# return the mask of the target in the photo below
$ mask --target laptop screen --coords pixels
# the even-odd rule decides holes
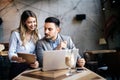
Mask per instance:
[[[44,51],[43,54],[43,66],[42,70],[45,71],[52,70],[65,69],[67,68],[67,65],[65,64],[65,60],[66,54],[67,56],[70,51],[71,50],[53,50],[51,51]],[[75,63],[77,60],[77,54],[75,57]],[[75,48],[74,53],[75,51],[78,52],[78,49],[76,49]]]

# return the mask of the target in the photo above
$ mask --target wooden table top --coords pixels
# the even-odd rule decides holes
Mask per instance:
[[[92,50],[84,52],[87,53],[96,54],[105,53],[114,53],[118,51],[115,50]]]
[[[107,80],[105,79],[99,75],[85,68],[86,69],[82,71],[78,73],[78,71],[77,73],[75,69],[72,70],[73,74],[72,76],[66,76],[66,74],[68,70],[67,69],[63,70],[49,71],[42,72],[40,69],[29,70],[25,71],[13,79],[14,80]]]

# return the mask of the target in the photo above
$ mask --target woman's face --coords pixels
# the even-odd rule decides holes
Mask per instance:
[[[28,18],[25,23],[27,28],[28,28],[28,31],[32,31],[36,29],[37,25],[37,23],[36,18],[32,17],[28,17]]]

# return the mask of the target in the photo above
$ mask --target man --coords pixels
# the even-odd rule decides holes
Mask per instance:
[[[75,46],[70,37],[68,36],[66,36],[59,34],[60,30],[60,22],[57,18],[53,17],[48,17],[45,21],[44,27],[44,31],[45,35],[42,39],[38,40],[37,44],[36,45],[36,52],[37,58],[39,62],[40,67],[42,67],[43,57],[43,53],[41,52],[49,50],[54,50],[69,49],[74,49],[75,47]],[[83,67],[85,63],[85,60],[78,55],[77,64],[78,66]]]

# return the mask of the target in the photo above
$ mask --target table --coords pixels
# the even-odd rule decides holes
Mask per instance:
[[[116,53],[118,51],[116,50],[91,50],[89,51],[84,52],[87,53],[94,54],[98,54],[109,53]]]
[[[105,59],[106,61],[106,55],[108,55],[112,54],[112,55],[117,53],[117,50],[112,49],[114,50],[89,50],[84,52],[85,54],[86,63],[88,66],[88,68],[89,66],[91,70],[96,71],[97,68],[103,66],[107,65],[106,64]]]
[[[13,79],[14,80],[106,80],[106,79],[97,74],[86,68],[84,68],[86,69],[78,73],[75,69],[72,70],[73,74],[72,76],[66,76],[65,73],[67,73],[67,69],[62,70],[50,71],[43,72],[39,69],[37,69],[29,70],[25,71]]]

